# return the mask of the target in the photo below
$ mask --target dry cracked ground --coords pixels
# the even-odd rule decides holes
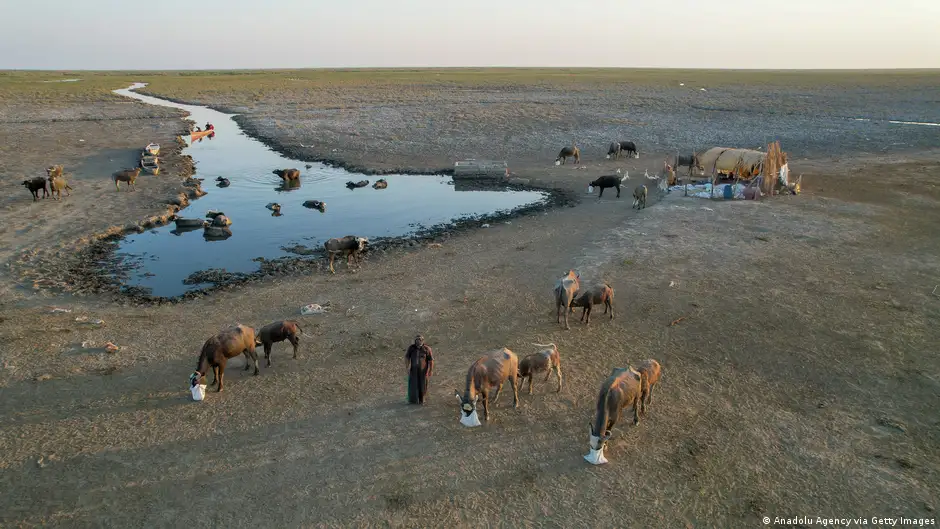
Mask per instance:
[[[429,72],[334,74],[288,72],[251,75],[98,74],[74,83],[42,83],[61,74],[9,74],[0,82],[0,180],[9,191],[0,212],[3,295],[0,304],[0,525],[12,527],[240,527],[519,527],[751,527],[765,516],[935,518],[940,488],[940,364],[938,360],[940,159],[922,130],[886,129],[881,137],[909,143],[907,151],[877,139],[831,145],[824,136],[840,134],[818,124],[788,144],[796,174],[803,174],[804,194],[756,201],[709,201],[668,194],[637,213],[626,198],[583,196],[584,182],[620,166],[602,159],[600,140],[615,134],[592,121],[626,93],[654,92],[650,80],[589,71],[573,85],[561,75],[491,73],[457,80]],[[445,238],[440,247],[419,247],[366,258],[361,271],[283,276],[178,304],[147,305],[100,295],[73,295],[23,279],[54,276],[92,235],[166,211],[166,202],[180,191],[185,165],[176,153],[167,158],[176,167],[133,192],[115,192],[108,178],[150,140],[169,145],[184,125],[176,113],[123,100],[107,93],[141,79],[158,95],[238,109],[243,123],[287,151],[294,142],[325,147],[308,155],[371,168],[445,167],[456,157],[483,154],[486,137],[510,150],[516,175],[583,194],[578,204]],[[488,424],[475,430],[459,426],[454,389],[462,389],[467,366],[483,351],[505,346],[524,356],[546,341],[558,344],[566,379],[561,393],[539,379],[515,410],[505,390]],[[305,331],[298,360],[283,343],[275,347],[273,365],[252,378],[240,359],[230,362],[225,392],[192,403],[186,383],[204,339],[234,321],[255,325],[296,317]],[[649,413],[637,427],[623,419],[615,428],[606,466],[592,467],[582,459],[598,386],[611,369],[652,357],[665,367]],[[613,321],[596,311],[589,326],[574,320],[568,332],[556,323],[550,293],[553,282],[571,267],[587,282],[606,281],[616,290]],[[875,79],[843,106],[866,106],[887,119],[930,120],[927,88],[907,79]],[[424,408],[405,405],[404,349],[418,331],[426,336],[437,358],[429,402]],[[739,93],[779,94],[781,113],[812,124],[794,105],[830,106],[818,96],[839,79],[799,80],[769,77]],[[74,187],[70,198],[33,202],[19,182],[51,163],[63,163]],[[593,144],[582,169],[549,166],[559,143],[571,135],[553,119],[575,124]],[[712,119],[705,143],[764,142],[719,117],[737,112],[698,109]],[[421,96],[426,128],[388,132],[383,125],[400,117],[393,102]],[[361,144],[296,113],[285,100],[335,113]],[[630,172],[655,171],[672,146],[650,140]],[[300,317],[299,306],[330,301],[328,314]],[[651,136],[670,137],[670,126],[652,118],[646,127]],[[477,96],[455,107],[442,104],[458,89]],[[683,102],[659,94],[662,110],[682,114]],[[478,131],[454,128],[460,111],[472,116]],[[898,92],[895,103],[877,95],[887,86]],[[327,94],[340,100],[330,109],[318,107]],[[122,348],[111,355],[99,347],[109,340]],[[751,127],[772,119],[758,112]],[[551,100],[577,101],[560,109]],[[506,102],[508,92],[526,104]]]

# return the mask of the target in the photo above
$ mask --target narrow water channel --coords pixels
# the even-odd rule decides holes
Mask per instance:
[[[286,158],[244,133],[230,115],[204,107],[179,104],[133,92],[146,85],[139,83],[114,92],[150,104],[183,109],[202,128],[208,122],[215,126],[215,138],[199,140],[184,150],[196,163],[197,177],[204,179],[203,189],[209,193],[179,213],[187,218],[201,218],[209,210],[223,211],[232,221],[232,236],[224,240],[206,240],[202,229],[182,233],[172,224],[123,238],[116,254],[127,273],[121,280],[124,285],[148,289],[153,296],[173,297],[194,289],[206,288],[207,284],[185,284],[184,280],[196,272],[209,269],[221,269],[238,273],[250,273],[258,270],[257,256],[270,259],[291,255],[283,248],[299,245],[320,249],[326,239],[349,234],[371,238],[409,236],[419,230],[462,218],[505,212],[547,200],[549,195],[538,191],[497,190],[466,190],[455,188],[449,177],[429,175],[385,175],[387,189],[375,189],[371,186],[378,177],[358,174],[316,163],[307,169],[304,162]],[[298,168],[302,175],[298,186],[286,189],[273,169]],[[326,202],[325,212],[302,207],[307,199]],[[175,178],[161,173],[157,176],[142,173],[136,185],[146,186],[148,179]],[[346,181],[370,180],[368,187],[347,189]],[[281,205],[281,216],[274,216],[265,206],[273,202]],[[216,187],[216,177],[224,177],[231,183],[227,188]]]

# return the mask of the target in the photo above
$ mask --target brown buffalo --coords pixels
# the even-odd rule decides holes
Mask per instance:
[[[200,379],[206,376],[210,367],[213,371],[213,379],[212,386],[218,384],[217,392],[221,392],[223,388],[225,367],[228,359],[244,354],[246,358],[246,364],[244,370],[248,370],[253,363],[255,377],[259,374],[258,358],[255,349],[260,344],[253,328],[238,324],[236,326],[225,329],[206,341],[201,351],[198,361],[195,376]]]
[[[271,367],[271,362],[270,358],[273,344],[287,340],[293,347],[293,359],[297,359],[297,354],[299,342],[299,334],[303,332],[297,321],[291,320],[284,320],[271,323],[261,328],[258,334],[258,341],[264,348],[264,353],[266,361],[266,367]]]

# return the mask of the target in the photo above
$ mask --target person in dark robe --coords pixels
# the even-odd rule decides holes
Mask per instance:
[[[433,368],[433,360],[431,348],[425,344],[423,335],[418,335],[415,339],[414,343],[410,345],[405,356],[407,369],[409,374],[408,381],[408,402],[411,404],[424,404],[427,397],[428,384]]]

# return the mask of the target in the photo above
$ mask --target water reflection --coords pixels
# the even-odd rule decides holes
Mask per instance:
[[[226,187],[209,186],[208,193],[181,212],[186,217],[202,218],[206,210],[224,211],[234,222],[233,227],[216,230],[167,226],[142,234],[133,234],[122,240],[116,255],[128,263],[146,255],[129,274],[126,285],[152,289],[153,295],[174,296],[204,285],[183,282],[197,271],[220,268],[235,273],[250,273],[259,269],[255,257],[274,258],[290,255],[282,248],[300,245],[312,248],[321,246],[326,239],[349,234],[371,238],[394,237],[410,234],[423,227],[446,223],[456,218],[506,211],[547,199],[542,192],[487,189],[474,193],[455,193],[457,187],[440,176],[386,175],[387,188],[357,185],[371,179],[321,164],[307,164],[283,157],[241,131],[230,115],[202,107],[178,104],[139,94],[125,88],[116,92],[151,104],[184,109],[196,123],[214,123],[214,134],[211,142],[198,141],[184,150],[198,165],[199,176],[207,183],[230,182]],[[299,178],[286,181],[276,174],[279,168],[304,167]],[[278,212],[264,206],[271,203],[278,203]],[[345,185],[347,181],[354,183],[353,192]],[[146,180],[138,179],[138,185],[147,185]],[[460,191],[467,187],[460,182]]]

